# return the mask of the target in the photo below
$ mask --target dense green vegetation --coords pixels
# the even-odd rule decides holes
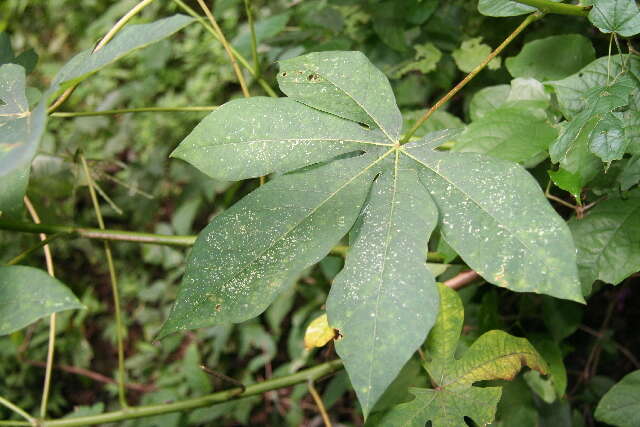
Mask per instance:
[[[563,2],[547,0],[316,0],[298,1],[226,0],[81,2],[5,0],[0,9],[0,425],[76,425],[179,426],[186,425],[575,426],[640,426],[640,339],[634,327],[640,322],[640,189],[640,58],[633,39],[640,31],[640,13],[634,0]]]

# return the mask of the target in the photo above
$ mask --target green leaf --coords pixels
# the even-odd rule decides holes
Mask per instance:
[[[166,38],[194,21],[193,17],[177,14],[172,16],[146,24],[129,25],[124,27],[114,38],[100,49],[93,53],[93,49],[88,49],[76,55],[60,69],[54,80],[50,89],[50,93],[54,94],[66,88],[76,84],[108,65],[120,59],[131,52]]]
[[[579,220],[574,218],[569,221],[569,226],[573,234],[578,251],[578,265],[583,285],[590,286],[596,279],[616,285],[630,275],[640,270],[640,193],[634,192],[627,198],[612,198],[601,202],[589,211],[585,217]]]
[[[526,43],[518,55],[506,59],[505,64],[510,74],[514,77],[532,77],[541,81],[562,79],[575,73],[595,59],[595,51],[589,39],[579,34],[570,34],[547,37]]]
[[[33,111],[29,111],[29,106],[26,95],[25,80],[25,71],[22,66],[14,64],[0,65],[0,99],[3,103],[0,107],[0,126],[2,130],[0,134],[0,177],[14,173],[18,170],[23,170],[35,154],[46,123],[46,108],[42,103]]]
[[[281,61],[278,82],[282,91],[289,97],[317,109],[382,130],[392,143],[398,138],[403,121],[390,85],[385,75],[379,70],[360,52],[319,52]]]
[[[604,158],[616,158],[621,149],[623,153],[626,148],[622,135],[622,123],[614,116],[609,114],[615,109],[629,104],[629,96],[635,88],[635,84],[631,77],[624,75],[611,85],[595,87],[585,92],[584,97],[584,104],[585,108],[570,120],[559,137],[550,148],[549,153],[553,162],[562,162],[576,147],[580,143],[586,140],[592,151]],[[600,127],[600,122],[606,117],[607,121]],[[614,131],[618,138],[613,136]],[[604,131],[604,136],[600,133]]]
[[[607,86],[614,77],[629,74],[633,77],[634,84],[638,84],[638,75],[640,75],[640,59],[633,55],[613,55],[610,57],[602,57],[597,59],[576,73],[564,79],[548,82],[555,90],[562,113],[568,119],[572,118],[588,107],[587,102],[588,92],[594,88]],[[630,73],[623,73],[628,69]]]
[[[609,162],[622,159],[626,151],[629,141],[625,138],[624,131],[624,125],[622,117],[622,113],[616,112],[612,112],[603,115],[601,119],[596,126],[593,131],[589,146],[590,151],[597,155],[604,162]]]
[[[23,210],[23,198],[28,184],[29,176],[29,167],[21,169],[16,169],[0,179],[4,188],[4,189],[0,194],[0,217],[6,218],[7,217],[20,217]]]
[[[460,152],[476,152],[511,161],[527,163],[536,163],[545,158],[548,146],[556,139],[558,132],[548,121],[545,111],[538,108],[528,108],[527,102],[511,102],[489,112],[480,119],[473,122],[457,137],[453,151]]]
[[[525,5],[515,1],[507,0],[479,0],[478,9],[481,14],[494,17],[506,17],[526,14],[537,11],[537,9],[531,6]]]
[[[290,17],[290,12],[285,12],[285,13],[274,15],[258,21],[255,24],[256,40],[258,44],[264,40],[275,36],[282,32],[285,28]],[[232,41],[232,44],[243,56],[251,56],[251,32],[247,25]]]
[[[452,56],[456,64],[461,71],[468,73],[478,66],[492,51],[491,47],[489,45],[482,43],[482,37],[478,37],[463,41],[460,47],[452,52]],[[500,68],[501,62],[501,58],[497,57],[490,61],[487,67],[488,69],[493,70]]]
[[[475,93],[471,99],[469,106],[469,115],[471,120],[475,121],[481,118],[490,112],[496,109],[505,103],[510,93],[511,87],[508,85],[498,85],[494,86],[489,86],[482,89]]]
[[[446,129],[460,129],[464,127],[464,123],[456,116],[444,110],[436,110],[431,116],[414,134],[414,138],[421,138],[430,133]],[[404,113],[403,133],[407,132],[420,117],[424,114],[424,110],[415,110]],[[452,138],[455,135],[451,134]]]
[[[160,334],[161,338],[175,331],[231,322],[236,323],[252,318],[263,312],[291,278],[298,276],[303,269],[321,260],[349,229],[359,213],[370,186],[372,168],[383,158],[366,155],[336,161],[323,166],[278,177],[261,187],[220,215],[200,233],[187,262],[187,268],[176,302]]]
[[[624,37],[630,37],[640,33],[640,12],[634,0],[594,0],[591,11],[588,16],[589,21],[603,33],[610,33],[614,32]]]
[[[630,158],[628,162],[620,174],[617,179],[620,184],[623,191],[627,191],[632,187],[640,182],[640,154],[636,154]]]
[[[423,74],[426,74],[436,69],[438,63],[442,57],[442,52],[432,43],[426,43],[424,44],[418,44],[414,46],[416,53],[415,52],[414,60],[403,66],[393,74],[392,78],[399,78],[410,72],[417,71]]]
[[[636,370],[627,375],[619,382],[612,387],[602,398],[598,404],[595,413],[595,418],[599,421],[618,427],[633,427],[640,424],[640,370]]]
[[[215,218],[200,234],[190,255],[178,298],[159,336],[180,330],[243,321],[259,314],[305,268],[322,259],[350,229],[351,245],[344,270],[335,279],[327,305],[330,325],[339,329],[343,337],[335,342],[366,414],[426,336],[437,311],[437,296],[433,288],[433,278],[425,264],[427,241],[437,223],[459,247],[464,241],[463,259],[492,281],[515,290],[544,292],[581,301],[580,287],[575,264],[575,249],[565,224],[552,209],[529,174],[515,164],[469,153],[446,153],[433,150],[455,136],[459,131],[447,129],[426,135],[421,141],[405,145],[399,143],[400,117],[387,79],[358,52],[323,52],[284,61],[280,79],[283,89],[294,98],[232,101],[211,114],[177,149],[186,159],[214,176],[237,179],[274,171],[283,172]],[[259,141],[267,135],[269,143],[253,149],[253,137]],[[315,136],[321,139],[316,146],[306,141]],[[369,130],[358,123],[374,123]]]
[[[350,248],[343,270],[334,280],[327,302],[327,309],[330,325],[338,330],[342,337],[335,343],[337,352],[344,361],[365,416],[412,355],[424,341],[435,320],[438,307],[438,297],[433,276],[424,264],[429,236],[437,224],[437,208],[411,166],[412,161],[396,151],[394,157],[387,160],[383,170],[373,184],[369,200],[350,236]]]
[[[85,308],[64,284],[39,269],[23,266],[0,266],[0,335],[6,335],[21,329],[25,327],[39,319],[54,313],[72,309],[81,309]]]
[[[446,153],[434,151],[419,143],[404,145],[406,154],[425,166],[419,170],[420,177],[440,209],[442,234],[445,239],[470,267],[491,283],[517,291],[542,293],[579,302],[583,301],[576,269],[575,249],[569,230],[564,222],[549,205],[536,182],[526,170],[514,163],[473,153]]]
[[[379,131],[366,129],[354,122],[346,120],[309,108],[291,99],[277,99],[262,97],[239,99],[225,104],[205,117],[171,155],[189,162],[213,178],[224,180],[236,180],[261,176],[277,171],[285,172],[315,162],[325,161],[341,154],[358,150],[365,144],[386,144],[389,140]]]
[[[459,337],[462,330],[464,312],[461,300],[455,291],[439,283],[438,288],[440,294],[441,306],[437,321],[430,334],[427,343],[425,367],[434,385],[433,389],[410,388],[411,393],[415,395],[415,400],[395,406],[382,420],[381,425],[390,426],[409,426],[422,427],[429,421],[436,427],[457,427],[465,424],[464,418],[469,417],[479,425],[486,425],[494,420],[496,408],[501,396],[501,387],[476,387],[472,385],[477,381],[500,379],[512,380],[524,365],[546,374],[547,366],[531,344],[525,339],[512,336],[502,331],[494,330],[483,334],[458,360],[454,357]]]

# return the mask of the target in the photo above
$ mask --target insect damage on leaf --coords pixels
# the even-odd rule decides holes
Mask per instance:
[[[200,234],[190,255],[178,298],[159,336],[182,330],[247,320],[258,315],[309,266],[321,260],[348,232],[350,245],[344,268],[334,280],[327,302],[328,324],[345,335],[335,345],[345,364],[365,416],[427,336],[437,317],[439,297],[433,276],[425,264],[429,236],[438,225],[447,242],[488,281],[516,291],[537,292],[582,302],[573,242],[567,226],[547,202],[535,180],[519,165],[474,153],[445,153],[435,148],[459,132],[455,130],[437,131],[409,144],[400,145],[402,119],[387,77],[360,52],[320,52],[282,61],[278,81],[287,98],[258,97],[230,101],[207,116],[171,155],[189,162],[215,179],[238,180],[278,172],[275,177],[215,218]]]

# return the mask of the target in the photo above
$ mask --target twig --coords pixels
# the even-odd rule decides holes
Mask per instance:
[[[469,270],[462,272],[450,279],[443,282],[444,285],[454,290],[458,290],[470,284],[474,281],[480,277],[478,273],[472,270]]]
[[[203,112],[212,111],[218,107],[216,106],[190,106],[186,107],[151,107],[129,108],[95,111],[73,112],[55,112],[50,115],[53,117],[68,118],[97,116],[110,115],[116,115],[130,113],[157,112]]]
[[[307,380],[308,389],[319,411],[323,421],[326,427],[332,427],[332,424],[322,400],[315,387],[312,379]]]
[[[46,246],[53,241],[59,238],[64,236],[64,233],[58,233],[51,236],[47,237],[43,240],[41,240],[36,244],[29,248],[10,260],[5,264],[9,265],[15,265],[22,261],[29,255],[37,250]],[[41,234],[45,236],[47,235]]]
[[[109,272],[114,305],[116,329],[116,333],[118,360],[118,394],[120,405],[125,409],[128,405],[126,400],[125,381],[124,350],[123,337],[123,328],[120,305],[120,300],[116,274],[111,250],[109,242],[105,240],[103,244]],[[105,229],[105,226],[98,200],[95,188],[95,184],[91,176],[85,157],[80,152],[79,157],[81,162],[88,185],[91,199],[100,229]]]
[[[46,363],[45,376],[42,393],[40,412],[40,417],[44,419],[46,415],[52,375],[53,363],[55,352],[56,330],[56,313],[51,313],[50,318],[47,359]],[[47,271],[51,277],[55,277],[53,261],[49,245],[45,244],[43,247]],[[25,195],[23,201],[35,224],[41,223],[38,213],[27,196]],[[47,235],[42,232],[39,236],[42,241],[47,241]]]
[[[217,378],[235,385],[240,388],[242,394],[246,391],[246,386],[241,382],[237,380],[219,372],[214,371],[203,365],[200,365],[200,367],[204,372]]]
[[[437,110],[452,98],[469,82],[478,74],[498,55],[527,27],[532,23],[544,16],[542,12],[536,12],[529,15],[508,37],[459,83],[439,100],[429,109],[423,115],[412,127],[402,139],[401,143],[407,143],[413,135],[422,124]]]
[[[0,396],[0,404],[6,407],[22,417],[31,425],[35,426],[37,425],[37,421],[22,409],[8,400]]]
[[[250,97],[246,82],[233,53],[232,53],[228,42],[212,13],[203,0],[196,0],[204,12],[212,26],[218,34],[220,42],[221,42],[228,56],[234,71],[237,77],[243,93],[244,97]]]
[[[66,365],[55,365],[54,368],[69,373],[86,377],[98,382],[110,384],[117,384],[117,381],[109,377],[94,371],[78,367]],[[126,383],[125,387],[131,390],[145,393],[148,392],[156,391],[157,387],[153,384]],[[37,361],[26,360],[25,363],[38,367],[45,367],[44,363]]]
[[[613,340],[611,340],[615,347],[633,364],[635,368],[640,369],[640,362],[633,354],[630,350],[617,342]],[[585,325],[580,325],[579,329],[591,335],[600,339],[604,337],[604,334],[593,329]]]

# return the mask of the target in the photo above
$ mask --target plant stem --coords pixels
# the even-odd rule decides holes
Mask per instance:
[[[274,97],[278,97],[277,93],[273,90],[269,84],[260,76],[256,72],[249,64],[246,58],[242,55],[231,45],[230,46],[231,51],[241,65],[254,77],[269,96]],[[207,22],[190,7],[181,0],[172,0],[187,13],[194,18],[219,41],[221,40],[215,30]]]
[[[474,78],[498,55],[529,25],[545,15],[540,12],[536,12],[530,15],[493,51],[475,68],[461,81],[457,85],[441,98],[429,109],[416,122],[402,139],[400,143],[405,143],[409,141],[411,137],[422,124],[427,121],[432,114],[452,98],[468,83]]]
[[[61,233],[58,233],[51,236],[45,238],[45,240],[40,240],[38,243],[24,251],[12,259],[7,262],[6,265],[16,265],[32,253],[41,248],[48,245],[51,242],[65,235]]]
[[[259,383],[247,386],[244,392],[239,388],[235,388],[200,397],[174,402],[126,408],[122,410],[90,416],[46,421],[42,423],[42,427],[69,427],[110,423],[125,420],[146,417],[189,410],[260,394],[273,390],[288,387],[300,383],[321,378],[334,373],[342,368],[342,361],[335,360],[286,376],[272,379]]]
[[[31,233],[59,233],[72,237],[77,236],[85,238],[101,240],[153,244],[173,246],[193,246],[197,236],[191,235],[167,235],[119,230],[79,227],[63,225],[41,224],[35,224],[0,220],[0,230],[6,230]]]
[[[329,417],[323,402],[314,385],[314,381],[310,379],[307,383],[309,392],[317,406],[325,426],[326,427],[333,427]]]
[[[244,0],[245,8],[246,13],[251,34],[251,41],[252,55],[254,63],[254,69],[256,73],[256,77],[260,75],[260,64],[258,55],[257,50],[257,40],[254,21],[251,0]]]
[[[515,0],[516,2],[537,8],[542,12],[555,14],[579,16],[587,16],[591,7],[585,6],[573,5],[555,2],[550,0]]]
[[[109,272],[112,291],[115,315],[118,362],[118,385],[117,383],[119,401],[122,408],[127,408],[125,381],[124,350],[123,337],[123,327],[121,314],[119,292],[113,259],[109,242],[105,240],[103,243]],[[95,189],[95,184],[92,178],[84,155],[79,155],[88,185],[91,199],[100,229],[104,230],[105,226]]]
[[[95,111],[73,112],[55,112],[50,115],[53,117],[69,118],[76,117],[102,116],[105,115],[115,115],[129,113],[154,112],[198,112],[205,111],[203,112],[211,111],[217,108],[217,106],[191,106],[189,107],[151,107],[129,108]]]
[[[43,420],[46,417],[51,381],[55,351],[56,331],[56,313],[52,313],[50,317],[47,357],[45,371],[45,376],[42,393],[40,412],[40,416]],[[43,247],[47,271],[51,277],[55,277],[54,266],[50,248],[46,243]],[[35,224],[41,223],[38,213],[27,196],[24,196],[24,203]],[[41,233],[39,235],[41,242],[47,242],[47,234]]]
[[[112,27],[96,46],[92,52],[96,52],[106,45],[131,19],[145,7],[155,0],[142,0],[137,4],[119,20]],[[71,95],[79,83],[78,83],[65,90],[47,110],[49,114],[55,112]]]
[[[246,82],[233,53],[232,53],[228,42],[212,13],[203,0],[196,0],[204,12],[212,26],[218,34],[220,42],[221,42],[228,56],[234,71],[241,87],[244,97],[250,97],[250,95]]]
[[[37,421],[26,412],[22,409],[8,400],[0,396],[0,404],[6,407],[24,418],[29,424],[26,425],[36,425]],[[15,425],[18,425],[18,422],[15,422]]]

